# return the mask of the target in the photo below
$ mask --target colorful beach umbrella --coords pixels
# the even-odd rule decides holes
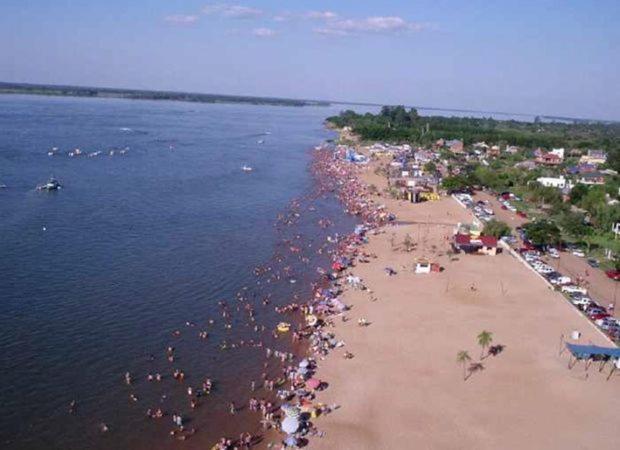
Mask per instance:
[[[315,378],[310,378],[305,383],[308,388],[311,389],[315,390],[319,388],[321,384],[321,381]]]
[[[290,434],[295,433],[299,428],[300,423],[298,419],[296,418],[291,417],[287,417],[282,421],[281,426],[281,428],[285,433]]]

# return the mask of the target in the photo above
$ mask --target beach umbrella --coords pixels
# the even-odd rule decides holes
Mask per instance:
[[[314,315],[310,314],[306,316],[306,321],[309,326],[314,326],[317,324],[318,320],[318,318]]]
[[[281,409],[285,414],[288,417],[294,418],[298,418],[300,414],[300,409],[295,406],[293,406],[289,404],[286,404],[282,405]]]
[[[306,381],[306,386],[309,388],[314,390],[320,387],[321,383],[321,381],[315,378],[311,378]]]
[[[300,424],[298,419],[296,418],[291,417],[287,417],[282,421],[281,425],[281,429],[288,434],[290,434],[295,433],[298,429]]]
[[[290,435],[282,442],[288,447],[296,447],[297,445],[297,440],[294,436]]]

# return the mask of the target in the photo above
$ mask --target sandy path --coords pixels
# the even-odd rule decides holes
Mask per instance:
[[[452,233],[451,223],[471,220],[471,216],[451,199],[415,205],[387,200],[388,207],[397,213],[400,222],[426,222],[387,227],[386,233],[372,237],[367,249],[379,256],[371,264],[361,264],[351,271],[362,278],[380,300],[371,303],[368,292],[348,291],[343,299],[354,307],[348,314],[351,320],[338,325],[338,334],[356,358],[344,361],[341,351],[336,351],[320,364],[320,377],[329,382],[329,388],[319,396],[320,401],[342,405],[336,412],[316,422],[328,434],[322,439],[312,439],[311,449],[385,449],[408,448],[443,449],[503,449],[616,448],[620,432],[616,422],[617,399],[620,392],[620,374],[605,382],[606,373],[599,373],[594,364],[587,373],[581,363],[569,371],[567,353],[559,354],[560,336],[579,329],[583,334],[581,341],[606,345],[606,341],[558,294],[548,290],[541,280],[507,253],[492,257],[460,255],[457,261],[448,261],[446,236]],[[494,342],[507,346],[501,355],[483,359],[484,369],[464,382],[462,368],[455,362],[458,350],[467,350],[475,361],[481,356],[475,337],[484,329],[493,332]],[[442,274],[416,275],[412,273],[412,263],[420,256],[429,257],[447,268]],[[392,250],[390,240],[399,243],[408,232],[419,244],[413,253]],[[383,270],[387,265],[396,269],[399,274],[390,278]],[[369,172],[367,180],[380,186],[381,178]],[[356,322],[362,316],[372,323],[367,327],[359,327]],[[476,292],[469,290],[473,282]]]

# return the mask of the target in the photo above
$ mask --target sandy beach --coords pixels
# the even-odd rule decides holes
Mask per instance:
[[[443,449],[505,449],[616,448],[620,432],[615,423],[620,376],[616,373],[608,382],[609,364],[602,373],[594,363],[586,372],[583,361],[568,369],[569,353],[562,350],[561,338],[576,329],[583,334],[577,343],[611,344],[558,293],[551,291],[539,277],[507,252],[494,256],[448,255],[449,239],[457,222],[471,222],[472,216],[451,198],[416,205],[379,197],[375,199],[397,215],[397,223],[382,227],[379,234],[371,235],[365,250],[378,256],[368,264],[358,264],[349,272],[361,278],[370,291],[348,289],[341,299],[353,308],[346,313],[349,320],[337,324],[336,333],[346,344],[345,348],[336,350],[319,364],[318,376],[330,384],[317,400],[340,408],[315,422],[326,436],[310,440],[310,449],[385,449],[408,448]],[[482,357],[476,338],[483,329],[493,333],[493,343],[506,346],[499,355]],[[456,361],[457,352],[467,350],[473,362],[481,362],[484,367],[464,381],[463,367]],[[414,274],[413,267],[417,258],[426,258],[446,268],[442,273]],[[361,171],[364,181],[382,188],[387,181],[373,172],[374,163]],[[416,243],[414,251],[406,252],[401,244],[408,233]],[[371,324],[361,328],[356,321],[366,318]],[[352,359],[343,359],[344,350],[354,353]],[[390,277],[385,270],[387,266],[398,273]]]

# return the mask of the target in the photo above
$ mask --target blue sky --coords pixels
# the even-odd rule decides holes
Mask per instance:
[[[415,0],[265,1],[213,2],[190,0],[1,0],[0,5],[0,81],[69,84],[356,101],[601,118],[620,119],[620,0],[576,1],[497,1]]]

